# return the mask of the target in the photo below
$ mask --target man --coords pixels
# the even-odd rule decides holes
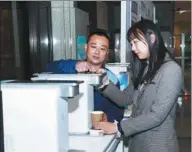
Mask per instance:
[[[104,65],[109,53],[109,37],[105,32],[101,31],[97,31],[92,33],[88,36],[87,44],[85,47],[86,55],[86,59],[85,61],[73,60],[64,60],[54,61],[53,63],[49,63],[46,68],[47,72],[60,73],[70,73],[72,74],[77,73],[88,72],[95,73],[99,73],[101,69],[104,70],[109,77],[112,82],[119,87],[119,83],[117,77],[110,71],[104,67]],[[108,122],[114,122],[114,120],[119,121],[123,118],[124,110],[124,109],[119,107],[115,104],[109,101],[109,99],[103,96],[97,91],[95,89],[94,94],[94,110],[97,110],[102,111],[106,114]]]

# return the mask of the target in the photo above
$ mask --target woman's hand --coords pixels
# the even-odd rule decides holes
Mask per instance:
[[[112,134],[117,133],[116,126],[114,123],[106,122],[97,122],[99,123],[95,123],[93,126],[94,129],[99,129],[104,130],[104,133],[107,134]]]

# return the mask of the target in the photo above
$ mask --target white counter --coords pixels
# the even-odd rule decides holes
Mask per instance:
[[[95,136],[86,135],[82,136],[69,135],[69,149],[77,150],[81,151],[90,152],[103,152],[110,151],[108,150],[112,148],[110,147],[116,147],[111,145],[112,144],[118,144],[118,142],[114,142],[118,139],[116,139],[114,134],[112,135]]]

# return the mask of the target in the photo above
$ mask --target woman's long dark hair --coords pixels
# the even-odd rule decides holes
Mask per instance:
[[[132,77],[134,88],[137,89],[139,84],[141,84],[145,81],[150,82],[163,63],[165,58],[166,52],[167,52],[171,55],[167,49],[164,44],[164,42],[159,30],[158,30],[156,26],[153,22],[149,20],[144,19],[136,23],[128,30],[127,35],[127,39],[129,42],[135,38],[136,38],[145,43],[148,42],[148,46],[150,55],[148,61],[148,65],[149,63],[148,69],[144,76],[143,77],[144,70],[147,64],[146,60],[141,60],[137,57],[133,51],[132,55],[133,55],[131,67],[132,71]],[[153,43],[151,42],[150,35],[153,34],[155,35],[155,42]],[[146,42],[144,42],[142,36],[144,37]]]

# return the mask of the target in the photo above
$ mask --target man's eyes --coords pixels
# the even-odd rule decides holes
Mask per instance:
[[[105,48],[101,48],[101,50],[106,51],[104,50],[108,50]]]
[[[108,50],[104,47],[102,48],[98,48],[103,51],[104,51]],[[91,46],[91,48],[97,48],[97,46],[93,46],[95,45]]]
[[[96,48],[96,46],[91,46],[91,48]]]

